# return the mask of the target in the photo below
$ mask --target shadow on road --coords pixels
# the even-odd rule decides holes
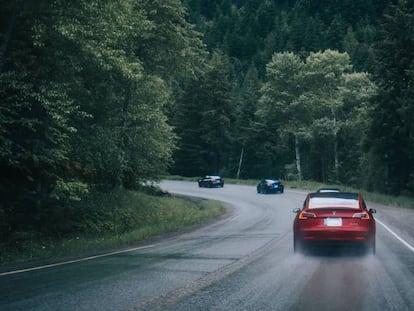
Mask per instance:
[[[351,258],[365,257],[366,256],[371,255],[368,250],[364,247],[360,245],[311,245],[301,250],[302,255],[307,256],[313,257],[334,258],[342,258],[346,257]]]

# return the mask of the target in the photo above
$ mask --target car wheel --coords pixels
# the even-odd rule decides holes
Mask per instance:
[[[376,253],[376,243],[374,238],[373,240],[367,243],[366,248],[368,254],[370,254],[375,255]]]
[[[294,236],[293,243],[293,249],[294,253],[302,253],[303,251],[303,243],[296,238]]]

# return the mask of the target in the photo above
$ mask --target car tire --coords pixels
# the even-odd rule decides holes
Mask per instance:
[[[375,256],[376,252],[376,243],[374,238],[372,241],[368,242],[366,246],[366,250],[368,254],[371,254]]]
[[[293,242],[293,252],[299,254],[303,253],[303,251],[304,247],[302,242],[300,241],[299,240],[299,239],[294,237]]]

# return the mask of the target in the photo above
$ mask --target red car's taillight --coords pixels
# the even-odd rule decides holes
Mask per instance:
[[[362,213],[357,213],[353,214],[353,216],[351,217],[355,218],[367,220],[371,219],[370,218],[370,217],[369,213],[364,212]]]
[[[312,218],[316,218],[316,214],[308,212],[302,212],[298,215],[300,216],[298,217],[300,220]]]

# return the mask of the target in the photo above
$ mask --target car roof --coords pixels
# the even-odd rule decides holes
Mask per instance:
[[[331,192],[319,192],[309,193],[310,197],[334,197],[348,199],[355,199],[359,197],[359,193],[349,192],[339,192],[333,191]]]
[[[316,191],[319,193],[328,192],[341,192],[339,188],[329,187],[322,187],[324,188],[320,188]]]
[[[276,178],[264,178],[263,180],[267,182],[279,182],[280,180]]]
[[[360,196],[358,193],[336,192],[323,192],[321,193],[318,192],[314,193],[310,193],[309,196],[308,209],[317,208],[329,208],[333,207],[338,208],[351,208],[356,209],[360,208],[359,200]]]

